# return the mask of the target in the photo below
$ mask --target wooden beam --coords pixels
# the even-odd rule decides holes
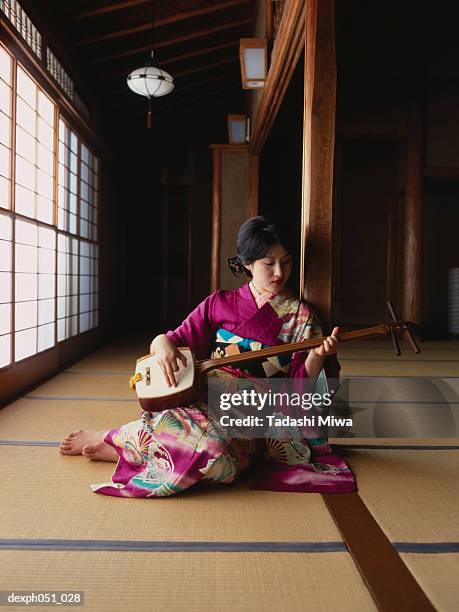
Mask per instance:
[[[144,4],[148,4],[151,3],[151,0],[125,0],[125,1],[113,3],[93,9],[79,13],[75,13],[66,17],[66,21],[75,21],[112,12]]]
[[[180,13],[178,13],[154,20],[153,26],[155,30],[159,27],[211,13],[234,7],[239,5],[248,3],[250,0],[228,0],[219,4],[215,4]],[[76,43],[79,46],[83,46],[123,37],[152,29],[152,22],[150,20],[139,25],[86,38]]]
[[[422,107],[420,97],[417,92],[412,97],[408,120],[406,164],[405,193],[404,242],[404,254],[402,292],[402,318],[421,325],[422,298],[422,215],[423,193],[424,151],[424,125]]]
[[[202,99],[211,97],[220,93],[234,89],[235,83],[223,85],[218,88],[214,88],[209,91],[202,92],[194,96],[191,96],[187,98],[181,98],[176,101],[169,104],[165,105],[158,109],[158,112],[163,112],[177,106],[185,104],[189,104]]]
[[[154,46],[155,50],[163,47],[170,46],[198,38],[207,36],[252,23],[253,19],[245,19],[231,22],[203,30],[199,30],[183,36],[156,42]],[[152,45],[148,45],[116,53],[106,56],[99,57],[87,63],[94,65],[122,57],[126,57],[150,50]]]
[[[240,59],[236,56],[229,58],[201,66],[196,67],[181,71],[174,74],[174,78],[182,77],[188,75],[206,71],[215,68],[233,63],[238,63]]]
[[[334,0],[306,0],[305,76],[303,162],[302,213],[300,275],[300,289],[305,298],[311,303],[326,328],[331,315],[332,299],[332,231],[333,169],[335,130],[336,86],[335,25]]]
[[[162,60],[159,66],[160,67],[178,62],[183,60],[187,60],[195,57],[211,53],[225,49],[238,46],[239,42],[237,41],[231,41],[231,42],[209,47],[192,52],[190,52]],[[120,76],[128,76],[129,70],[127,69],[118,71],[99,77],[99,81],[108,80]]]
[[[291,78],[304,47],[304,0],[290,0],[285,7],[279,30],[271,57],[271,63],[256,118],[252,118],[254,124],[250,148],[251,154],[256,155],[260,154],[277,115]]]

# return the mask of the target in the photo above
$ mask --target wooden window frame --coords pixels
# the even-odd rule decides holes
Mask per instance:
[[[61,106],[61,99],[56,99],[54,95],[55,89],[46,87],[47,79],[43,79],[44,74],[38,74],[33,61],[22,62],[23,52],[16,56],[17,45],[9,45],[8,41],[0,43],[11,58],[11,80],[10,99],[11,105],[10,128],[10,177],[9,208],[0,208],[10,216],[12,227],[11,238],[12,244],[11,289],[11,326],[10,363],[0,368],[0,374],[7,370],[16,368],[48,352],[56,351],[59,345],[80,336],[80,266],[78,268],[77,319],[77,334],[58,341],[58,288],[57,284],[58,266],[58,235],[63,234],[78,241],[78,263],[80,260],[80,244],[82,239],[97,248],[97,281],[95,293],[98,297],[96,325],[87,329],[84,333],[97,331],[100,324],[99,263],[99,231],[100,179],[101,163],[100,156],[95,153],[93,146],[78,129],[82,124],[75,126]],[[15,337],[15,309],[16,303],[15,280],[16,268],[15,264],[16,220],[22,220],[55,230],[56,240],[54,255],[55,259],[54,284],[54,346],[38,351],[38,305],[39,299],[37,293],[37,340],[35,353],[16,362]],[[17,74],[18,64],[34,82],[37,88],[37,97],[39,90],[49,97],[54,105],[53,164],[54,175],[53,180],[53,209],[52,222],[48,223],[36,218],[36,207],[32,218],[16,211],[16,162]],[[61,118],[66,127],[74,132],[78,139],[77,168],[77,226],[75,235],[58,227],[59,147],[59,122]],[[89,169],[97,178],[97,187],[93,187],[97,198],[97,214],[96,239],[92,239],[92,229],[88,226],[88,238],[80,236],[80,182],[81,148],[83,142],[89,152]],[[35,112],[39,116],[38,107]],[[93,165],[98,167],[96,171]]]

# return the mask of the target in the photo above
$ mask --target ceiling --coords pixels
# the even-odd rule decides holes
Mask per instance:
[[[84,89],[88,90],[95,103],[103,102],[104,107],[119,112],[124,108],[132,108],[136,105],[145,110],[145,98],[130,91],[126,84],[126,77],[131,71],[144,65],[149,58],[152,42],[155,50],[154,65],[163,68],[174,77],[176,88],[171,94],[155,101],[155,108],[165,110],[222,93],[241,90],[239,59],[239,38],[253,35],[257,0],[99,0],[67,0],[63,3],[52,0],[21,1],[26,10],[39,14],[52,32],[57,32],[56,39],[66,56],[61,61],[75,79],[78,90],[78,75],[82,75],[80,93],[84,99]],[[59,49],[55,51],[60,59]]]

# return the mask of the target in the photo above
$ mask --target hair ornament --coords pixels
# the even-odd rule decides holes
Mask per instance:
[[[240,257],[239,256],[235,256],[235,257],[228,258],[226,259],[228,266],[230,270],[235,276],[239,277],[240,274],[244,272],[245,269],[242,261]]]

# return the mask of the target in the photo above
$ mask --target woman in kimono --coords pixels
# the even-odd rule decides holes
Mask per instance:
[[[263,456],[268,460],[252,482],[252,488],[287,491],[325,491],[347,492],[356,489],[352,474],[340,458],[333,454],[326,440],[318,438],[291,437],[283,435],[263,439],[233,438],[218,435],[212,425],[206,403],[201,400],[189,406],[180,406],[151,414],[145,411],[140,419],[109,431],[80,431],[69,434],[60,445],[60,452],[67,455],[81,454],[91,459],[117,462],[111,482],[91,486],[92,490],[101,494],[128,497],[149,497],[168,496],[181,492],[202,481],[212,484],[233,482],[241,472]],[[287,343],[322,337],[321,328],[306,303],[297,299],[285,286],[292,268],[292,258],[276,229],[263,217],[256,217],[244,222],[239,231],[237,241],[237,256],[228,260],[229,268],[236,274],[245,273],[251,281],[238,289],[229,291],[219,290],[204,300],[176,330],[159,335],[152,341],[150,350],[156,354],[168,386],[176,386],[175,375],[187,362],[177,347],[190,346],[198,359],[215,358]],[[240,369],[228,367],[212,372],[217,376],[241,380],[245,376],[270,377],[313,378],[326,384],[323,359],[331,360],[340,370],[336,359],[338,327],[318,348],[285,357],[274,357]]]

